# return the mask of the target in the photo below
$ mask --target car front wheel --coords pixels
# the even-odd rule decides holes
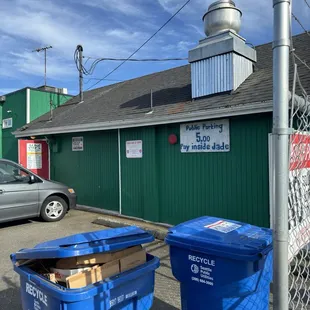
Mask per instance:
[[[66,202],[61,197],[55,196],[49,196],[44,202],[41,209],[41,216],[44,221],[51,222],[55,222],[61,220],[65,215],[68,209],[68,206]]]

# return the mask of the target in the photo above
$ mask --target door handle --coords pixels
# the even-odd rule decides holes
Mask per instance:
[[[0,194],[3,194],[4,192],[4,191],[0,189]]]

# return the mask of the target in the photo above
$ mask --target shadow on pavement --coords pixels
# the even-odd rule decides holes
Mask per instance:
[[[156,244],[152,243],[152,244],[147,246],[146,248],[149,254],[150,253],[157,251],[166,247],[167,247],[167,245],[161,241]]]
[[[32,219],[28,219],[20,220],[11,221],[2,223],[0,223],[0,230],[6,228],[16,226],[22,225],[35,223],[40,222],[40,219],[36,218]]]
[[[20,290],[18,286],[14,283],[7,277],[6,276],[2,277],[2,282],[6,283],[8,288],[2,291],[0,291],[0,301],[1,309],[19,310],[23,308],[22,307],[20,297]]]
[[[179,310],[179,309],[173,306],[172,306],[161,300],[156,297],[154,297],[154,301],[153,303],[152,310]]]

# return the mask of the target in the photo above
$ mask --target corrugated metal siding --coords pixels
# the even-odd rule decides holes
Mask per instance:
[[[239,220],[261,226],[269,226],[268,146],[268,134],[271,130],[272,124],[272,115],[265,114],[230,118],[230,131],[231,151],[226,153],[181,153],[179,141],[176,145],[169,145],[168,140],[169,135],[173,133],[180,137],[180,124],[174,124],[161,126],[125,129],[120,130],[122,185],[122,214],[138,217],[148,220],[175,224],[203,215],[207,215]],[[118,211],[119,201],[118,155],[117,131],[77,134],[73,136],[84,136],[84,152],[71,152],[72,135],[56,136],[59,146],[58,152],[51,154],[52,160],[52,177],[75,188],[79,197],[79,203],[96,207]],[[143,159],[132,159],[126,158],[126,142],[132,140],[143,140]]]
[[[67,96],[63,94],[50,93],[48,92],[33,90],[31,88],[30,93],[30,121],[31,121],[50,111],[50,103],[52,102],[53,106],[53,110],[54,109],[67,101],[71,98],[73,98],[71,96]]]
[[[233,69],[234,67],[233,74],[233,89],[236,90],[253,72],[253,63],[249,60],[237,54],[233,54]]]
[[[230,127],[231,151],[227,153],[180,153],[180,144],[172,145],[168,144],[168,137],[170,133],[180,134],[180,126],[176,124],[161,126],[154,128],[145,128],[122,130],[122,197],[124,214],[172,224],[176,224],[192,218],[204,215],[210,215],[239,220],[262,226],[269,226],[268,157],[268,134],[271,130],[271,114],[266,114],[252,116],[231,118]],[[143,139],[143,159],[125,159],[125,140],[136,140]]]
[[[159,128],[158,136],[161,140],[158,146],[160,160],[162,164],[159,171],[163,181],[159,183],[161,217],[161,221],[169,220],[174,224],[199,216],[208,215],[239,220],[262,226],[269,226],[268,163],[268,145],[267,138],[271,128],[271,116],[266,114],[247,117],[230,118],[230,129],[231,151],[227,153],[200,153],[182,154],[179,150],[179,146],[168,146],[167,138],[170,133],[179,133],[179,126],[173,125]]]
[[[76,190],[78,197],[78,203],[114,211],[118,211],[119,207],[119,199],[118,154],[117,131],[109,131],[89,133],[85,133],[70,135],[56,136],[55,141],[58,148],[58,152],[51,151],[51,177],[55,180],[66,184],[72,187]],[[72,151],[72,136],[78,137],[84,136],[84,151]]]
[[[195,98],[217,93],[228,91],[233,89],[233,53],[226,54],[210,58],[195,62],[191,64],[192,88],[192,94],[193,98]]]
[[[237,89],[253,72],[253,63],[244,57],[234,53],[229,53],[214,57],[191,63],[192,89],[192,97],[195,98],[218,93]]]
[[[156,132],[154,127],[145,127],[143,128],[136,128],[124,130],[121,130],[121,156],[122,178],[122,213],[126,215],[138,217],[153,221],[159,221],[158,184],[157,162],[156,147],[155,143],[156,139]],[[132,140],[142,140],[143,154],[143,158],[138,159],[126,158],[126,141],[130,141]]]
[[[26,89],[6,95],[6,100],[3,105],[3,116],[2,114],[3,119],[9,118],[13,119],[13,128],[3,129],[2,132],[2,154],[3,158],[9,159],[18,162],[18,142],[16,138],[12,134],[16,129],[22,127],[26,122]],[[10,113],[6,112],[8,111],[13,111]]]

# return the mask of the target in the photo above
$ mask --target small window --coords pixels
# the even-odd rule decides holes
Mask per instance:
[[[17,166],[7,163],[0,162],[0,184],[10,184],[14,183],[18,184],[23,183],[28,183],[30,178],[30,174]]]
[[[12,118],[6,118],[8,119],[3,119],[2,124],[2,128],[4,129],[11,128],[13,127],[13,123]]]

